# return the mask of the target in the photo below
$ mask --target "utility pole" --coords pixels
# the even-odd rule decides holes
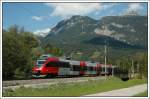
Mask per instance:
[[[137,61],[137,72],[139,75],[140,70],[139,72],[139,63]]]
[[[134,62],[132,58],[132,77],[134,77]]]
[[[105,52],[104,50],[105,54],[105,80],[107,75],[106,74],[107,70],[106,66],[107,62],[107,50],[106,39],[105,42]]]
[[[114,75],[114,67],[112,65],[112,78]]]
[[[106,74],[107,72],[107,65],[106,67],[107,63],[107,39],[106,41],[107,37],[105,40],[105,43],[104,53],[105,57],[105,80],[107,76]],[[105,26],[103,26],[103,32],[105,32]]]

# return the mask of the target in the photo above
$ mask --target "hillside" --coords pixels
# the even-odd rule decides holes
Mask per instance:
[[[101,28],[96,28],[95,30],[97,30],[101,29],[102,26],[105,25],[108,30],[109,31],[105,31],[110,33],[109,34],[108,36],[112,37],[118,40],[123,41],[130,44],[135,45],[147,46],[148,34],[148,28],[147,30],[148,26],[147,27],[148,23],[148,20],[146,16],[109,16],[105,17],[100,20],[99,21],[99,25],[97,26]],[[102,34],[98,32],[100,31],[97,31],[97,34]]]
[[[105,41],[107,42],[108,50],[108,56],[114,58],[120,57],[120,55],[129,55],[134,53],[138,51],[146,51],[148,46],[148,31],[147,20],[147,16],[108,16],[104,17],[99,20],[95,20],[89,17],[85,16],[73,16],[69,19],[63,20],[56,25],[51,31],[44,39],[42,42],[44,43],[42,44],[50,43],[62,49],[65,53],[67,55],[71,54],[74,58],[86,60],[89,59],[99,60],[99,59],[103,60],[104,53],[104,49]]]

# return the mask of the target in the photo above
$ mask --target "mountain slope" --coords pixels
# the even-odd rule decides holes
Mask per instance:
[[[146,16],[108,16],[106,17],[105,17],[100,20],[99,21],[99,25],[97,25],[101,28],[104,24],[106,26],[110,33],[109,33],[110,35],[109,36],[121,41],[123,41],[134,45],[134,44],[136,45],[147,46],[148,34],[148,28],[147,30],[148,26],[147,27],[148,23],[147,23],[148,21]],[[98,29],[100,28],[95,28]]]
[[[50,41],[48,40],[52,41],[50,40],[54,41],[67,43],[70,42],[68,43],[73,43],[82,41],[84,38],[85,36],[85,39],[94,35],[93,31],[95,28],[95,26],[91,24],[96,24],[97,22],[97,21],[88,17],[78,16],[74,16],[69,19],[67,20],[64,20],[60,22],[53,28],[49,34],[45,39],[47,39],[44,41]],[[89,26],[86,24],[90,24]]]
[[[131,53],[135,52],[139,50],[147,50],[148,44],[148,31],[147,20],[147,16],[106,16],[99,20],[95,20],[89,17],[85,16],[73,16],[69,19],[65,20],[63,20],[56,25],[51,31],[43,40],[43,44],[50,43],[64,50],[65,54],[75,53],[79,52],[83,52],[85,56],[89,57],[87,59],[92,56],[95,51],[100,51],[100,55],[101,55],[105,54],[103,52],[105,40],[107,40],[108,46],[113,50],[108,52],[111,52],[108,54],[113,55],[115,55],[113,53],[122,55],[125,51],[123,53],[123,50],[128,50],[129,54],[131,51]]]

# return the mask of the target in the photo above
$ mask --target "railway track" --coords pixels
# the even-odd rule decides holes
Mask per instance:
[[[101,76],[98,76],[94,77],[80,77],[66,78],[58,78],[44,79],[38,79],[24,80],[17,80],[7,81],[3,81],[2,85],[4,90],[7,89],[13,89],[13,90],[20,87],[20,86],[29,87],[37,88],[46,87],[46,86],[60,83],[65,83],[78,82],[82,82],[90,80],[98,80],[103,79],[105,78]]]

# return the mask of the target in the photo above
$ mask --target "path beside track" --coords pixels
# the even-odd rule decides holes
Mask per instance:
[[[105,92],[95,94],[85,95],[86,96],[133,96],[137,94],[141,93],[149,89],[147,89],[147,84],[142,84],[140,85],[136,85],[131,87],[119,89]]]

